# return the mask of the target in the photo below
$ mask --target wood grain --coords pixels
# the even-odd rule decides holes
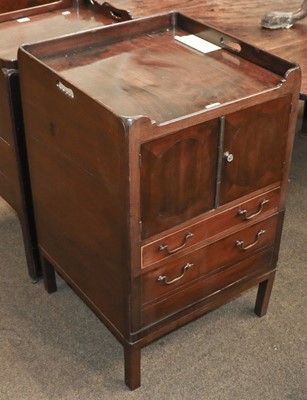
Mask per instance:
[[[30,20],[23,22],[17,22],[15,14],[6,13],[2,14],[3,17],[0,24],[0,67],[11,68],[17,68],[17,50],[21,44],[34,42],[89,29],[112,23],[111,19],[103,14],[101,8],[92,6],[88,0],[82,0],[81,4],[74,1],[66,1],[60,2],[52,12],[48,11],[40,10],[40,14],[33,14],[33,10],[31,7],[17,17],[28,16]],[[61,14],[66,10],[66,14]]]
[[[235,297],[248,288],[269,280],[275,270],[278,255],[295,122],[298,106],[300,74],[296,66],[228,36],[176,13],[168,14],[131,21],[22,47],[19,52],[19,62],[27,142],[40,253],[48,261],[47,288],[56,289],[52,267],[62,276],[123,344],[125,353],[125,380],[130,389],[140,386],[140,349],[151,341]],[[191,228],[211,217],[207,233],[203,224],[193,245],[176,254],[142,268],[142,249],[144,236],[148,246],[185,229]],[[201,35],[224,47],[211,54],[203,54],[175,42],[173,33]],[[272,207],[250,223],[237,222],[229,212],[249,203],[252,212],[259,210],[259,198],[272,190]],[[272,286],[262,283],[255,311],[262,315],[266,311]],[[238,159],[231,173],[223,171],[224,151],[228,145]],[[196,265],[194,272],[172,283],[182,272],[182,262]],[[270,123],[269,112],[275,112],[276,125]],[[238,46],[241,50],[225,47],[225,41]],[[167,285],[164,278],[157,283],[157,274],[167,276]],[[213,100],[221,103],[206,107]],[[224,211],[227,222],[219,216]],[[272,149],[276,144],[275,154],[272,158]]]
[[[184,1],[186,0],[162,0],[158,2],[153,0],[111,0],[108,2],[112,7],[123,9],[128,11],[131,18],[137,18],[152,14],[173,10],[179,11],[200,21],[237,37],[249,43],[279,56],[300,64],[303,74],[301,89],[302,93],[307,93],[307,53],[306,48],[307,20],[300,21],[290,29],[274,30],[263,29],[260,25],[261,18],[270,11],[289,11],[289,7],[293,9],[299,8],[301,4],[301,0],[297,0],[290,3],[288,0],[277,0],[273,2],[264,2],[261,0],[255,0],[251,1],[247,0],[236,1],[224,0],[208,0],[204,1],[196,0]],[[104,0],[97,0],[102,4]]]
[[[127,23],[123,26],[114,26],[115,35],[111,40],[109,27],[84,35],[83,40],[81,34],[62,40],[48,42],[49,53],[47,58],[43,53],[44,44],[31,47],[31,51],[62,77],[64,81],[78,87],[94,99],[105,105],[116,114],[128,118],[135,118],[142,115],[159,124],[209,108],[213,104],[224,104],[232,102],[243,97],[247,98],[257,93],[271,90],[277,87],[287,66],[280,63],[281,69],[274,73],[268,68],[264,68],[260,65],[255,65],[254,61],[257,57],[257,51],[250,47],[245,50],[242,43],[242,55],[222,49],[204,54],[189,48],[175,40],[175,35],[186,35],[194,32],[191,21],[182,18],[174,27],[170,20],[166,26],[167,16],[146,20],[138,20],[136,24]],[[161,21],[163,28],[150,33],[147,28],[156,21]],[[272,64],[268,54],[264,54],[262,59],[267,64]],[[134,26],[140,26],[140,33],[130,33]],[[124,37],[125,31],[129,31],[128,36]],[[203,28],[205,36],[208,32]],[[219,38],[217,33],[217,43]],[[72,45],[73,40],[76,44]]]

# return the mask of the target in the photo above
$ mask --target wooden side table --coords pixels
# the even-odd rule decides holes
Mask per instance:
[[[17,49],[23,42],[32,42],[97,27],[106,24],[112,23],[112,19],[104,14],[100,6],[93,6],[89,0],[76,1],[72,0],[61,0],[57,1],[45,0],[36,1],[34,7],[32,1],[22,0],[17,2],[0,1],[0,194],[3,198],[16,212],[21,224],[29,275],[33,281],[37,281],[41,275],[41,270],[39,258],[33,209],[24,133],[17,61]]]
[[[123,345],[125,357],[125,381],[131,390],[140,386],[141,349],[152,341],[234,298],[249,288],[259,286],[254,312],[261,317],[267,311],[277,264],[300,88],[300,71],[297,65],[276,57],[217,30],[177,13],[166,14],[140,19],[22,47],[19,52],[19,62],[28,154],[40,253],[43,263],[45,286],[49,292],[56,290],[55,270],[61,275]]]

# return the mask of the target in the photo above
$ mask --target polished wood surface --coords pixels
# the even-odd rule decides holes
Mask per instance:
[[[207,305],[217,300],[217,294],[221,289],[226,301],[227,297],[227,292],[231,287],[234,281],[240,281],[241,285],[245,281],[251,280],[259,274],[263,276],[267,273],[272,271],[272,247],[264,251],[253,253],[252,256],[234,264],[228,266],[223,272],[210,275],[197,281],[192,285],[187,285],[181,290],[174,291],[171,296],[165,297],[165,296],[155,300],[154,303],[145,304],[142,308],[142,321],[145,326],[161,320],[169,315],[173,315],[177,312],[192,304],[196,304],[205,298],[210,299],[207,303]],[[255,265],[257,265],[257,272],[255,272]]]
[[[18,71],[11,69],[1,69],[0,72],[0,194],[5,200],[16,212],[20,220],[29,275],[33,281],[37,281],[41,274],[35,226],[29,181],[27,158],[23,128],[21,102]]]
[[[245,109],[243,113],[240,111],[231,115],[226,118],[224,144],[226,151],[233,155],[233,161],[224,163],[222,171],[222,181],[226,183],[221,186],[220,200],[220,204],[224,204],[262,187],[281,181],[283,172],[282,173],[284,159],[287,146],[288,128],[288,117],[291,105],[288,97],[284,97],[277,100],[270,101],[257,106]],[[276,153],[273,161],[271,156],[273,148]],[[256,161],[260,159],[262,160],[261,165]]]
[[[18,18],[22,18],[31,15],[40,14],[46,12],[54,10],[72,5],[74,0],[18,0],[18,2],[9,0],[0,0],[0,23],[9,20],[13,20]]]
[[[10,0],[2,0],[0,3],[0,12],[3,13],[11,12],[22,9],[35,7],[39,5],[44,5],[52,3],[56,3],[55,2],[54,0],[40,0],[36,1],[26,0],[20,0],[17,2],[13,2]]]
[[[236,50],[228,51],[221,44],[221,35],[208,28],[202,31],[201,24],[190,30],[190,19],[181,20],[178,26],[173,26],[167,15],[160,19],[163,23],[162,28],[149,34],[150,29],[156,29],[156,25],[150,26],[159,19],[149,19],[125,22],[124,26],[129,32],[127,36],[120,35],[123,30],[120,26],[115,27],[116,39],[108,36],[114,30],[109,27],[72,38],[63,39],[63,43],[78,40],[77,47],[70,45],[65,50],[61,44],[61,40],[48,42],[48,56],[44,56],[46,45],[40,43],[31,47],[32,53],[40,58],[63,78],[61,83],[64,92],[70,90],[70,84],[75,85],[94,99],[105,105],[114,113],[129,118],[135,118],[141,115],[150,119],[152,123],[161,124],[189,114],[196,113],[204,109],[210,109],[212,105],[227,104],[243,97],[247,98],[257,93],[277,89],[281,81],[283,68],[288,68],[291,64],[276,59],[276,69],[268,70],[265,66],[268,54],[264,54],[262,59],[258,57],[258,66],[253,61],[256,56],[256,50],[239,41],[241,50],[239,55]],[[220,46],[217,51],[202,54],[184,45],[175,40],[175,36],[185,36],[194,33],[196,28],[198,37],[208,40],[213,36],[213,41]],[[130,32],[130,27],[139,27],[139,33]],[[208,90],[208,80],[203,77],[210,77],[210,90]],[[94,46],[94,42],[100,42],[100,47]],[[223,40],[228,38],[223,34]],[[251,61],[254,65],[251,71]]]
[[[176,11],[182,10],[187,7],[194,6],[200,6],[205,2],[202,0],[162,0],[158,1],[154,0],[112,0],[108,1],[102,0],[92,0],[96,3],[109,10],[110,10],[110,15],[115,19],[121,18],[124,19],[133,19],[142,17],[150,15],[159,14],[163,12],[167,11],[178,10]]]
[[[18,171],[18,163],[14,149],[14,145],[15,143],[11,133],[15,128],[14,125],[14,118],[12,121],[11,106],[12,108],[11,97],[15,98],[16,88],[13,82],[14,80],[14,76],[6,71],[0,70],[0,151],[1,156],[0,161],[0,195],[16,210],[20,210],[21,206],[20,201]]]
[[[56,290],[55,270],[60,274],[125,347],[125,383],[133,390],[140,385],[140,349],[152,341],[234,298],[247,289],[260,284],[255,310],[260,316],[266,313],[277,263],[300,88],[300,72],[297,66],[177,13],[139,19],[22,47],[18,53],[29,162],[40,253],[43,260],[45,286],[50,293]],[[194,34],[219,46],[215,51],[202,53],[177,42],[175,35]],[[268,117],[273,111],[275,123]],[[273,145],[276,153],[270,157]],[[207,227],[206,235],[200,234]]]
[[[84,0],[79,4],[76,0],[69,5],[64,1],[62,5],[51,12],[43,12],[36,15],[32,15],[31,8],[28,12],[29,19],[24,22],[18,22],[18,20],[11,20],[8,16],[6,21],[2,21],[0,25],[0,67],[7,68],[17,67],[17,51],[19,46],[24,43],[30,43],[84,30],[99,27],[102,25],[113,23],[112,20],[104,15],[100,7],[92,6],[89,0]]]
[[[246,218],[253,222],[272,214],[278,210],[278,203],[280,194],[279,188],[275,188],[252,198],[248,196],[246,201],[244,201],[245,197],[240,198],[240,205],[236,203],[233,207],[231,203],[227,204],[227,208],[220,207],[221,213],[215,213],[213,217],[210,213],[206,213],[201,221],[191,225],[187,228],[179,230],[174,229],[168,236],[159,237],[156,241],[152,237],[148,240],[148,244],[143,239],[142,254],[142,268],[153,267],[158,262],[173,256],[173,254],[179,254],[193,246],[200,243],[207,244],[211,242],[213,237],[223,230],[228,231],[242,229],[246,224]]]
[[[219,29],[231,34],[281,57],[300,64],[302,71],[301,93],[307,93],[307,55],[306,48],[307,26],[307,20],[298,21],[291,29],[271,30],[261,28],[260,23],[261,17],[268,12],[274,10],[285,11],[289,11],[289,3],[294,9],[300,7],[301,1],[290,2],[285,0],[279,0],[272,2],[264,2],[260,0],[250,1],[231,2],[227,0],[217,1],[212,1],[208,0],[203,6],[184,10],[186,14],[196,18],[201,21],[211,24]]]
[[[141,184],[142,238],[146,238],[167,229],[184,221],[214,208],[215,179],[217,164],[217,155],[215,151],[218,144],[219,121],[215,119],[208,123],[200,125],[166,137],[159,140],[144,143],[141,148],[141,160],[142,164],[141,177]],[[179,173],[183,180],[174,181],[174,177]],[[162,188],[158,192],[157,187]]]
[[[307,24],[307,20],[298,21],[291,29],[273,30],[264,29],[260,25],[261,18],[270,11],[289,11],[289,7],[294,10],[301,5],[301,0],[292,1],[290,4],[288,0],[277,0],[273,2],[265,2],[261,0],[255,0],[251,1],[247,0],[236,1],[224,0],[208,0],[204,1],[196,0],[185,1],[175,0],[162,0],[158,2],[151,0],[111,0],[107,3],[112,7],[128,11],[131,18],[137,18],[152,14],[170,10],[184,11],[185,14],[241,39],[258,47],[264,49],[289,60],[293,62],[299,63],[303,72],[301,93],[307,93],[307,53],[306,48]],[[94,0],[102,4],[104,0]]]
[[[83,29],[93,28],[104,23],[111,23],[110,18],[105,17],[101,6],[93,7],[89,1],[83,1],[77,6],[76,2],[70,0],[54,1],[41,0],[33,1],[23,1],[18,4],[2,0],[0,4],[1,19],[0,32],[0,63],[2,67],[11,68],[17,66],[16,59],[18,46],[25,41],[31,42]],[[258,7],[255,14],[255,1],[251,4],[243,4],[244,21],[248,21],[247,26],[233,23],[238,12],[236,4],[230,4],[225,7],[219,2],[207,2],[205,7],[201,1],[188,1],[146,2],[146,7],[142,6],[142,2],[124,1],[118,2],[114,1],[114,5],[127,8],[133,17],[169,8],[198,7],[187,11],[192,15],[205,20],[244,38],[248,41],[257,41],[260,45],[270,49],[276,45],[277,35],[283,46],[273,51],[282,57],[286,55],[290,59],[299,61],[303,69],[303,79],[302,88],[305,84],[304,63],[306,51],[306,43],[299,41],[302,34],[306,33],[303,23],[297,25],[290,30],[274,32],[259,29],[256,19],[265,9]],[[1,191],[4,198],[15,208],[20,201],[15,193],[18,189],[18,182],[16,158],[12,153],[14,149],[13,139],[9,122],[11,118],[8,114],[1,116],[2,123],[0,127],[2,163],[1,172]],[[142,82],[138,82],[134,79],[143,67],[141,63],[135,63],[135,59],[129,60],[118,55],[116,60],[126,66],[126,82],[117,90],[117,97],[108,95],[112,89],[112,83],[106,78],[104,82],[106,97],[114,100],[112,107],[123,110],[121,98],[125,100],[127,89],[134,81],[134,90],[140,92],[136,98],[134,107],[126,112],[133,114],[137,111],[145,115],[149,114],[148,107],[141,110],[139,105],[143,103],[144,91],[142,86],[157,86],[153,79],[161,79],[150,75],[146,76]],[[180,105],[183,109],[193,103],[196,98],[193,90],[182,87],[172,80],[174,74],[168,74],[170,90],[166,93],[151,90],[151,97],[155,97],[158,110],[166,110],[175,97],[172,88],[177,88],[176,99],[182,90],[186,91],[186,105]],[[175,43],[171,43],[169,51],[169,58],[164,51],[165,73],[176,66],[174,54],[170,52]],[[113,74],[113,79],[123,79],[122,72],[115,72],[113,62],[104,62],[105,72]],[[12,20],[18,10],[22,10],[22,16],[30,16],[30,21],[22,23]],[[200,67],[198,73],[194,72],[195,88],[201,85],[203,71]],[[150,107],[150,117],[158,122],[160,114],[157,119],[154,110]],[[235,64],[230,61],[228,72],[232,69],[232,73],[236,74]],[[212,99],[207,101],[213,103],[214,99],[221,98],[221,94],[212,93]],[[2,113],[7,109],[6,100],[2,99],[3,106],[1,108]],[[148,63],[158,61],[148,54]],[[245,78],[244,74],[238,74],[238,80]],[[186,50],[182,47],[182,59],[186,54]],[[279,4],[275,7],[285,8],[286,4]],[[166,104],[159,103],[164,95]],[[170,116],[169,111],[163,118],[167,120]],[[63,16],[62,11],[67,11],[71,14]],[[259,76],[259,83],[264,79],[263,75]],[[297,41],[297,46],[292,45],[292,41]],[[187,62],[185,69],[191,69]],[[175,112],[172,116],[176,117],[180,114]],[[39,9],[40,15],[35,15]],[[53,12],[46,12],[52,8]],[[137,47],[139,43],[133,43]],[[196,77],[200,78],[198,83]]]
[[[178,290],[178,289],[197,280],[219,272],[226,266],[245,258],[246,254],[242,248],[233,245],[243,237],[247,245],[256,242],[257,234],[261,229],[267,231],[259,239],[253,247],[253,250],[273,245],[276,234],[277,216],[275,216],[259,222],[227,236],[207,245],[201,246],[201,242],[188,252],[184,252],[184,256],[176,256],[156,264],[150,268],[147,268],[142,276],[142,285],[143,289],[142,294],[142,304],[155,303],[157,299]],[[167,285],[161,280],[157,283],[159,276],[166,276],[165,281],[170,281],[181,275],[183,266],[189,264],[193,264],[190,270],[186,272],[182,278],[172,284]]]

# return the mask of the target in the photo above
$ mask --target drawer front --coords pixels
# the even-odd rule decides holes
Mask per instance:
[[[165,236],[142,247],[142,269],[146,267],[162,260],[167,259],[174,254],[182,252],[191,247],[201,242],[206,240],[212,236],[238,225],[248,223],[252,220],[256,222],[266,216],[271,215],[278,210],[279,187],[266,193],[253,198],[243,203],[240,203],[233,207],[223,212],[210,216],[199,222],[184,229],[179,230],[173,234]]]
[[[273,245],[276,233],[277,223],[277,215],[275,215],[217,241],[175,259],[160,263],[158,268],[151,270],[143,275],[142,280],[142,300],[143,304],[173,292],[175,290],[189,284],[200,277],[215,273],[229,265],[249,256],[253,251],[265,246]]]
[[[275,268],[272,261],[274,250],[271,246],[262,251],[258,251],[247,258],[218,273],[197,281],[193,284],[173,294],[172,296],[164,297],[152,303],[146,304],[142,309],[142,327],[147,326],[169,316],[174,316],[177,312],[181,312],[189,313],[188,306],[192,306],[191,313],[199,303],[200,308],[206,302],[212,302],[218,296],[223,296],[223,290],[227,291],[237,283],[249,281],[262,276]]]

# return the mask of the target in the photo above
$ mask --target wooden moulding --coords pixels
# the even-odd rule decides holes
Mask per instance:
[[[258,93],[272,92],[285,84],[290,70],[298,69],[297,65],[271,55],[235,38],[176,12],[163,14],[100,28],[22,47],[22,52],[28,53],[46,65],[62,79],[63,87],[78,88],[95,100],[104,105],[116,115],[125,117],[130,121],[145,115],[152,123],[161,124],[196,113],[212,110],[211,105],[219,100],[218,107],[231,104],[243,97],[247,99]],[[220,50],[206,54],[190,49],[176,42],[174,35],[194,35],[217,46]],[[205,76],[210,76],[215,86],[209,94]],[[111,65],[117,59],[117,67],[123,61],[127,67],[123,72]],[[178,103],[176,90],[187,94]],[[163,101],[167,104],[167,116],[161,112]],[[156,69],[144,67],[144,62],[156,65]],[[136,95],[141,93],[147,99],[140,102]],[[118,82],[127,82],[126,89],[118,86]],[[167,76],[163,81],[160,75],[161,71],[166,72]],[[181,75],[184,70],[190,71],[190,76]],[[189,90],[182,92],[189,79]],[[234,75],[241,85],[234,85]],[[200,93],[201,99],[195,98],[195,93]],[[173,56],[181,61],[174,62]],[[215,68],[218,63],[223,68]],[[146,87],[140,89],[145,81]],[[222,90],[220,82],[224,82]],[[173,82],[176,78],[177,84]]]

